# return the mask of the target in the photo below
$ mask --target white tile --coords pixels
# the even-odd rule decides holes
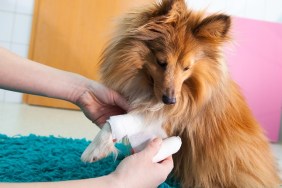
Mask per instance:
[[[16,7],[16,12],[19,13],[23,13],[31,15],[33,14],[34,0],[17,0]]]
[[[218,0],[212,0],[209,5],[208,11],[211,12],[225,12],[226,8],[226,1]]]
[[[4,48],[9,50],[10,48],[10,43],[8,42],[0,41],[0,47]]]
[[[9,12],[1,12],[0,10],[0,27],[1,25],[0,34],[0,40],[3,41],[10,42],[11,40],[13,25],[14,14]]]
[[[266,11],[265,20],[273,22],[277,22],[282,23],[282,1],[280,0],[268,0],[266,4]]]
[[[26,58],[28,57],[28,53],[29,45],[23,44],[16,44],[12,43],[11,46],[10,50],[20,56]]]
[[[280,170],[280,176],[282,179],[282,144],[280,143],[272,143],[271,146],[271,148],[277,161],[278,167],[279,172]]]
[[[9,11],[14,12],[15,10],[16,4],[16,0],[0,0],[0,10]]]
[[[1,89],[0,90],[0,102],[3,102],[4,100],[4,94],[5,90]]]
[[[266,0],[255,0],[257,1],[251,0],[247,0],[246,3],[246,7],[245,16],[248,18],[260,20],[264,20],[265,19],[266,7]]]
[[[194,10],[203,10],[207,8],[208,8],[209,4],[210,4],[211,0],[186,0],[186,4]]]
[[[226,13],[227,13],[234,16],[244,17],[245,15],[246,4],[246,0],[229,0],[231,1],[226,1]]]
[[[13,103],[22,103],[22,100],[23,94],[21,93],[10,91],[5,91],[4,94],[4,102]]]
[[[25,44],[29,44],[31,30],[32,24],[32,17],[31,15],[17,14],[16,14],[15,18],[15,22],[13,30],[12,38],[12,42],[17,43]]]

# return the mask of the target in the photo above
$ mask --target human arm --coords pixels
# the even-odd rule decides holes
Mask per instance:
[[[43,182],[25,183],[0,183],[0,188],[88,188],[92,187],[99,188],[115,188],[115,179],[114,179],[109,175],[105,176],[104,176],[97,178],[86,179],[78,180],[61,181],[55,182]]]
[[[83,188],[87,187],[104,188],[152,188],[156,187],[163,182],[171,171],[173,167],[173,161],[171,156],[159,163],[153,163],[152,159],[158,151],[160,147],[161,143],[161,139],[155,139],[142,151],[138,153],[132,155],[126,158],[122,161],[114,172],[108,175],[97,178],[78,180],[55,182],[27,183],[0,183],[0,188],[66,188],[64,187],[72,188]]]
[[[78,74],[73,73],[53,68],[27,59],[18,56],[4,49],[0,48],[0,88],[20,92],[65,100],[78,105],[89,119],[99,125],[101,125],[107,120],[109,116],[125,113],[128,109],[128,105],[124,99],[116,92],[106,87],[99,83],[86,78]]]

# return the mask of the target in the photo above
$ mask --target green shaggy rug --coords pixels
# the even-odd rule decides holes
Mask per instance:
[[[33,135],[9,137],[5,135],[0,134],[0,182],[41,182],[52,181],[73,180],[97,177],[108,174],[115,170],[120,161],[126,157],[129,153],[129,148],[121,144],[116,144],[117,148],[121,151],[116,161],[112,156],[110,156],[94,163],[82,163],[79,157],[90,142],[83,139],[75,139],[59,138],[52,136],[46,137]],[[170,179],[158,187],[160,188],[166,188],[179,187]]]

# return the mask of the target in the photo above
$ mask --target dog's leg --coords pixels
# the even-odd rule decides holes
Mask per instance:
[[[112,137],[112,131],[109,123],[106,123],[98,134],[92,142],[86,149],[83,153],[81,157],[82,161],[87,162],[94,162],[100,159],[105,157],[111,153],[115,153],[113,154],[117,155],[117,150],[114,145],[114,143]]]

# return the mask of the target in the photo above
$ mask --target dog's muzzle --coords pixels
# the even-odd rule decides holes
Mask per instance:
[[[176,102],[176,98],[174,97],[169,97],[165,95],[162,96],[162,101],[166,104],[175,104]]]

